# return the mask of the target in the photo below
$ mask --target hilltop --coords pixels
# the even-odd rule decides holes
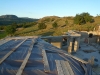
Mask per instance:
[[[23,17],[18,17],[15,15],[3,15],[1,16],[0,17],[0,25],[9,25],[15,22],[18,23],[31,22],[37,21],[38,19],[29,18]]]
[[[2,18],[7,19],[17,19],[19,18],[15,15],[2,15],[1,17],[0,15],[0,19],[4,19]]]

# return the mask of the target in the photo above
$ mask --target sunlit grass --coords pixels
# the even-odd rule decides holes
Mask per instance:
[[[15,34],[15,35],[24,36],[47,36],[51,35],[52,36],[56,36],[63,35],[63,33],[69,31],[67,30],[71,30],[86,31],[90,31],[94,29],[94,27],[97,27],[97,24],[100,24],[100,17],[98,17],[94,18],[95,22],[93,23],[87,23],[83,25],[73,24],[73,19],[67,19],[68,23],[68,24],[65,23],[66,19],[67,18],[58,18],[57,20],[57,18],[53,21],[48,22],[42,21],[45,22],[46,26],[47,24],[47,28],[42,30],[38,29],[38,24],[36,25],[34,25],[30,27],[25,28],[21,28],[21,30],[17,30]],[[52,24],[55,22],[57,22],[58,26],[56,29],[52,27]],[[66,25],[63,27],[61,26]]]

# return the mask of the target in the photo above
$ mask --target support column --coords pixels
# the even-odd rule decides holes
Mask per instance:
[[[72,38],[70,38],[69,43],[68,49],[68,53],[71,53],[72,51]]]
[[[79,42],[80,38],[78,36],[75,40],[74,47],[74,52],[76,52],[79,48]]]
[[[74,45],[74,52],[76,52],[78,48],[78,41],[76,37]]]

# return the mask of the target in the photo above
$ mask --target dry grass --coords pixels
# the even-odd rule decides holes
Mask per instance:
[[[93,30],[95,26],[97,28],[98,28],[97,25],[98,24],[100,24],[100,17],[96,17],[94,18],[95,22],[93,23],[88,23],[84,25],[77,25],[73,24],[73,16],[72,18],[70,17],[66,18],[68,17],[65,17],[61,18],[54,16],[51,17],[45,17],[39,20],[38,22],[40,23],[41,22],[45,22],[45,23],[47,26],[47,28],[43,30],[39,30],[38,27],[38,25],[35,25],[31,27],[25,28],[21,30],[19,29],[16,33],[16,35],[26,36],[27,35],[39,35],[37,36],[42,35],[44,36],[49,35],[56,36],[61,35],[64,33],[62,32],[67,32],[69,30],[81,30],[79,31],[83,30],[90,31],[88,30]],[[55,22],[57,22],[58,26],[58,28],[54,29],[52,26],[52,24]],[[66,19],[68,22],[68,24],[65,23]],[[65,25],[64,27],[62,26]],[[49,18],[49,20],[47,19]]]

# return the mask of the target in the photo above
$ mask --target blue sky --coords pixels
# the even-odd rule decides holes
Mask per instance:
[[[18,17],[22,17],[37,18],[41,18],[47,16],[57,16],[61,17],[68,16],[74,16],[79,13],[79,14],[83,12],[87,12],[94,16],[97,16],[95,15],[100,14],[100,0],[0,0],[0,15],[4,15],[9,14],[17,15]]]

